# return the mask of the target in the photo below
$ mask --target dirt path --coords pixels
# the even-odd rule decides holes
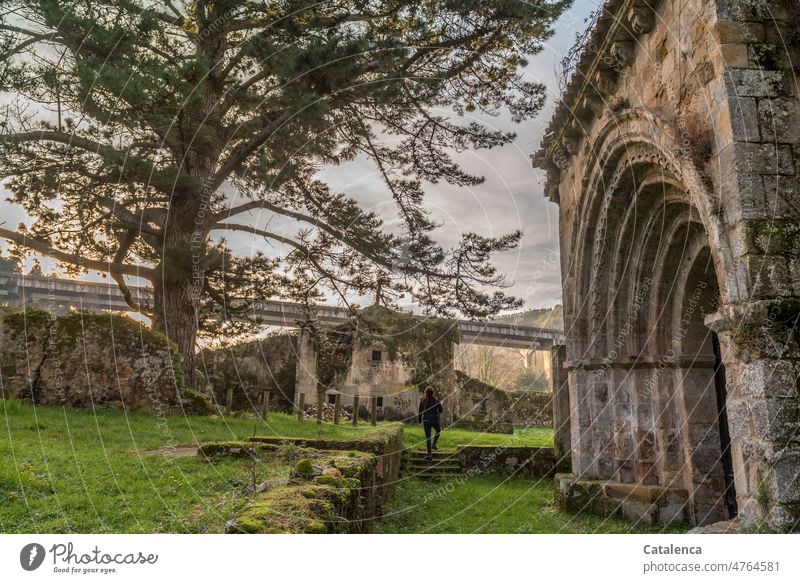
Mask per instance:
[[[144,456],[161,455],[167,458],[171,459],[175,458],[194,457],[198,455],[198,446],[181,446],[179,447],[166,447],[155,450],[141,451],[134,452],[137,455]]]

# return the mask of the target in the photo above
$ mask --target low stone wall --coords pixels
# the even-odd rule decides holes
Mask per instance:
[[[533,478],[541,478],[554,476],[556,469],[556,459],[553,448],[488,446],[462,446],[457,449],[457,455],[460,461],[463,472],[468,475],[492,473],[519,476]]]
[[[321,450],[349,450],[370,453],[376,457],[376,472],[377,502],[379,510],[385,504],[392,500],[399,479],[403,452],[403,426],[398,422],[376,428],[363,437],[348,439],[316,438],[286,438],[270,436],[248,438],[251,443],[278,445],[286,443],[292,443],[300,447],[311,448]]]
[[[287,485],[256,496],[239,514],[225,525],[225,532],[229,534],[299,533],[312,534],[347,533],[366,533],[371,531],[375,519],[379,517],[378,490],[376,479],[378,461],[374,454],[352,451],[325,451],[303,449],[301,455],[306,456],[297,462]]]
[[[644,524],[670,523],[690,520],[690,507],[689,496],[687,490],[664,487],[580,479],[571,474],[557,474],[554,481],[556,505],[563,510],[575,513],[588,512],[605,517],[616,516]]]
[[[3,307],[0,311],[0,374],[4,388],[11,396],[38,404],[83,407],[108,406],[157,414],[181,411],[182,375],[177,351],[164,336],[125,316],[76,312],[56,317],[41,309],[14,310]]]

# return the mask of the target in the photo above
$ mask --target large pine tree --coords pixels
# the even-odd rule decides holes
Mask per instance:
[[[6,0],[0,3],[0,86],[5,102],[0,121],[0,173],[13,197],[35,219],[30,229],[0,227],[0,236],[17,243],[17,252],[47,253],[74,271],[98,270],[114,277],[133,308],[151,317],[154,326],[177,343],[191,383],[197,330],[217,330],[214,323],[239,321],[252,301],[275,296],[314,302],[323,292],[343,294],[375,292],[389,303],[403,294],[436,313],[483,317],[519,303],[501,292],[486,290],[505,283],[490,262],[491,253],[515,247],[520,233],[490,239],[469,232],[454,249],[443,249],[433,238],[436,226],[424,208],[423,185],[443,180],[454,185],[476,185],[483,179],[463,170],[452,158],[453,152],[504,145],[514,137],[466,119],[465,111],[508,112],[515,121],[531,117],[541,108],[545,88],[520,77],[525,55],[536,53],[568,1],[510,0],[186,0]],[[396,207],[403,228],[391,230],[347,193],[335,191],[319,177],[319,170],[363,156],[374,162]],[[236,257],[215,232],[243,231],[273,242],[282,254]],[[254,211],[295,219],[300,226],[293,238],[254,226]],[[154,291],[151,305],[138,305],[128,289],[131,276],[150,280]]]

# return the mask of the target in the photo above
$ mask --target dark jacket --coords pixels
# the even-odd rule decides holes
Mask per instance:
[[[438,422],[439,420],[439,416],[444,411],[440,401],[435,396],[426,404],[423,398],[420,401],[418,415],[419,422],[429,421]]]

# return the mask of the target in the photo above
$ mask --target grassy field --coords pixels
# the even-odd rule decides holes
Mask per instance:
[[[208,441],[241,439],[254,435],[350,437],[367,435],[374,430],[367,422],[358,427],[298,422],[294,416],[271,412],[268,423],[244,418],[157,416],[123,413],[112,409],[86,410],[26,405],[14,400],[0,401],[0,532],[220,532],[225,523],[246,500],[245,488],[254,482],[284,482],[292,461],[274,457],[256,464],[234,459],[205,463],[193,458],[138,454],[167,446],[192,446]],[[398,497],[381,529],[386,532],[518,532],[628,532],[630,525],[586,517],[574,519],[552,510],[552,488],[549,482],[533,486],[529,482],[478,476],[445,495],[430,497],[441,484],[408,479],[398,487]],[[551,429],[522,429],[513,435],[488,434],[454,429],[443,432],[440,449],[452,449],[459,445],[514,445],[551,446]],[[424,448],[424,436],[420,425],[405,428],[405,447]]]
[[[438,444],[439,450],[452,450],[461,445],[484,445],[495,446],[499,445],[514,446],[553,447],[553,430],[549,428],[527,428],[525,429],[517,429],[513,435],[503,434],[482,433],[460,429],[445,429],[442,433]],[[407,449],[425,449],[425,439],[422,425],[406,425],[404,432],[404,444]]]
[[[79,410],[27,405],[13,400],[0,400],[0,512],[0,532],[218,532],[243,498],[244,487],[252,483],[254,470],[257,482],[285,480],[289,472],[288,465],[277,460],[254,465],[240,460],[224,460],[210,464],[189,457],[170,459],[160,455],[138,456],[137,451],[155,450],[165,445],[190,446],[206,441],[239,439],[254,435],[351,437],[373,431],[370,425],[357,428],[324,424],[320,430],[314,422],[299,423],[293,416],[270,413],[269,423],[237,418],[191,417],[159,417],[108,410]]]
[[[385,533],[505,533],[509,534],[546,533],[641,533],[684,532],[690,527],[683,525],[649,527],[618,520],[585,515],[576,516],[559,511],[553,504],[553,486],[550,480],[535,482],[519,478],[508,479],[498,476],[478,476],[463,480],[439,481],[408,479],[397,489],[397,497],[386,511],[384,519],[378,526],[378,531]]]

